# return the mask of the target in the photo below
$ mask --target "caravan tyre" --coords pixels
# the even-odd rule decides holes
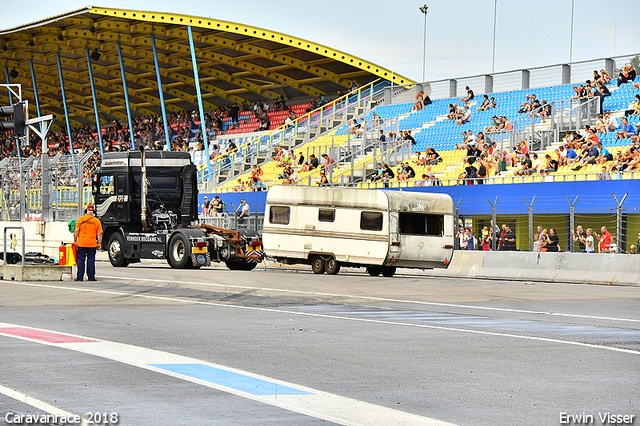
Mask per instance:
[[[340,264],[334,257],[332,257],[326,261],[325,264],[326,273],[331,275],[335,275],[338,274],[341,265]]]
[[[325,269],[325,261],[319,256],[314,256],[312,259],[311,263],[312,269],[315,274],[320,274],[324,273]]]
[[[367,268],[367,272],[370,276],[375,277],[379,276],[381,274],[382,270],[380,267],[370,266],[368,267]]]
[[[396,271],[396,267],[395,266],[391,266],[389,267],[383,267],[382,270],[382,275],[385,277],[393,277]]]

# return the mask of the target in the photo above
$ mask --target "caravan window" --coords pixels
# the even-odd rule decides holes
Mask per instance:
[[[361,211],[360,228],[362,230],[377,231],[381,231],[383,226],[383,217],[382,213],[378,212],[371,212],[363,211],[362,213]]]
[[[442,236],[444,232],[444,215],[438,215],[414,213],[400,212],[399,215],[399,225],[401,234],[421,235]]]
[[[335,220],[335,209],[319,209],[318,218],[319,222],[334,222]]]
[[[285,225],[289,224],[290,220],[290,207],[278,206],[271,206],[269,210],[269,222],[273,224],[281,224]]]

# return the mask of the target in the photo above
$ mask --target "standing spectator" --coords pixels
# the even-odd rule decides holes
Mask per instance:
[[[572,229],[572,235],[574,242],[578,242],[578,247],[573,246],[575,247],[573,248],[577,248],[579,252],[584,253],[586,252],[586,243],[587,233],[585,232],[584,231],[582,226],[580,225],[579,224],[575,232]]]
[[[556,228],[550,228],[549,231],[547,247],[547,252],[558,252],[559,250],[559,238],[555,229]]]
[[[232,121],[232,126],[237,127],[239,126],[239,121],[238,117],[240,109],[239,108],[237,104],[238,103],[234,103],[232,107],[229,110],[229,116],[231,117]]]
[[[382,129],[381,128],[379,132],[380,134],[377,140],[382,148],[383,150],[386,140],[386,138],[384,134],[384,130]]]
[[[74,233],[74,241],[77,246],[77,281],[83,281],[85,273],[85,261],[87,276],[89,281],[96,281],[95,272],[95,259],[97,248],[101,247],[103,231],[100,220],[95,217],[95,208],[93,204],[88,204],[86,208],[86,215],[79,218],[76,222],[76,227]]]
[[[507,251],[515,251],[516,249],[516,236],[515,234],[507,224],[506,228],[506,232],[504,242],[504,250]]]
[[[250,212],[250,208],[249,206],[243,198],[240,205],[236,211],[236,214],[238,218],[238,223],[244,223],[245,219],[249,216]]]
[[[207,196],[205,196],[204,199],[204,201],[202,205],[202,215],[205,216],[209,216],[210,207],[210,203]]]
[[[467,234],[468,242],[467,246],[467,250],[475,250],[476,248],[477,239],[473,236],[473,231],[469,228],[464,232]]]
[[[593,230],[589,227],[586,232],[585,243],[585,252],[588,253],[595,253],[595,244],[593,234]]]
[[[610,232],[609,234],[607,227],[602,225],[601,229],[601,233],[599,237],[595,232],[594,236],[599,238],[599,252],[602,253],[608,253],[610,249],[610,247],[612,236]]]

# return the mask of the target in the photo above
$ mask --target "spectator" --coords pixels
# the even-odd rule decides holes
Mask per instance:
[[[640,94],[636,94],[635,97],[635,101],[631,109],[625,111],[625,117],[628,117],[634,115],[640,115]]]
[[[478,107],[477,108],[477,112],[481,111],[485,111],[489,109],[490,107],[490,101],[489,96],[485,94],[483,97],[484,98],[482,104]]]
[[[611,177],[608,171],[607,170],[607,166],[603,164],[601,172],[597,175],[597,180],[611,180]]]
[[[558,252],[559,250],[559,238],[555,229],[556,228],[549,228],[548,242],[546,246],[547,250],[547,252]]]
[[[589,227],[586,232],[586,237],[584,238],[585,242],[584,241],[585,247],[585,252],[588,253],[594,253],[595,251],[595,246],[593,234],[593,230]]]
[[[416,181],[415,185],[416,187],[420,187],[431,186],[431,184],[429,176],[425,173],[421,175],[421,180]]]
[[[411,130],[409,130],[404,132],[404,140],[410,141],[411,145],[416,145],[416,141],[415,140],[411,134]]]
[[[467,94],[466,96],[461,98],[461,101],[463,101],[466,108],[468,105],[469,101],[473,100],[474,98],[474,92],[469,88],[471,87],[467,86],[465,88],[467,92]]]
[[[359,85],[359,84],[354,80],[350,83],[349,88],[351,92],[356,91],[357,91],[360,86]]]
[[[625,83],[632,82],[635,80],[636,76],[636,72],[631,65],[626,65],[621,69],[618,77],[617,82],[618,87]]]
[[[325,172],[331,174],[334,169],[336,168],[337,164],[335,160],[331,157],[329,157],[325,152],[323,155],[322,153],[322,157],[325,161],[325,163],[322,167]]]
[[[504,250],[507,251],[515,251],[516,249],[516,236],[515,234],[507,224],[506,229],[506,233],[504,239]]]
[[[522,161],[522,165],[520,169],[515,172],[515,175],[520,176],[530,175],[533,169],[532,162],[528,153],[524,155],[524,160]]]
[[[385,130],[381,129],[379,131],[380,134],[377,140],[380,145],[384,147],[386,140],[386,138],[384,134],[384,131]]]
[[[318,182],[318,185],[321,186],[328,186],[329,184],[328,180],[324,171],[321,171],[320,174],[320,178]]]
[[[481,246],[483,251],[490,251],[490,247],[492,239],[492,235],[489,231],[487,226],[484,226],[482,230],[481,237]]]
[[[544,168],[541,172],[541,174],[545,174],[548,175],[558,170],[559,164],[558,160],[557,160],[553,158],[548,154],[546,154],[545,157],[546,163]]]
[[[459,125],[462,125],[470,122],[472,114],[468,106],[464,106],[464,114],[455,122]]]
[[[221,215],[225,212],[226,208],[225,203],[216,195],[213,200],[212,203],[212,207],[214,215],[215,216]]]
[[[236,214],[238,218],[238,223],[244,223],[245,219],[249,217],[250,213],[250,208],[249,206],[243,198],[240,205],[236,211]]]
[[[207,196],[204,196],[204,201],[202,205],[202,215],[205,216],[209,216],[210,204],[210,203]]]
[[[619,139],[624,139],[629,138],[636,135],[636,132],[633,126],[629,123],[627,118],[622,116],[621,120],[621,124],[616,134],[616,138]]]
[[[608,231],[606,226],[602,226],[601,229],[601,235],[599,236],[595,233],[594,232],[594,237],[599,238],[599,252],[602,253],[608,253],[610,250],[610,248],[612,236]]]
[[[309,161],[303,164],[301,170],[301,171],[306,172],[313,170],[318,167],[319,163],[319,161],[314,154],[310,154],[309,159]]]
[[[574,242],[574,243],[578,242],[578,247],[573,246],[580,252],[583,253],[587,252],[586,251],[586,243],[587,233],[586,233],[581,225],[578,225],[578,226],[576,230],[572,230],[572,235]]]

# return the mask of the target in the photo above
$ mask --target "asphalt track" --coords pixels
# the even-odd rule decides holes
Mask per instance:
[[[527,425],[602,424],[599,412],[633,416],[633,424],[638,424],[640,381],[640,287],[474,280],[409,274],[386,278],[348,272],[333,276],[316,276],[304,268],[236,271],[221,269],[173,270],[162,264],[142,264],[118,269],[99,262],[97,282],[28,283],[0,281],[0,425],[13,424],[17,414],[95,415],[126,425],[447,425]],[[587,422],[566,423],[567,415],[583,415]]]

